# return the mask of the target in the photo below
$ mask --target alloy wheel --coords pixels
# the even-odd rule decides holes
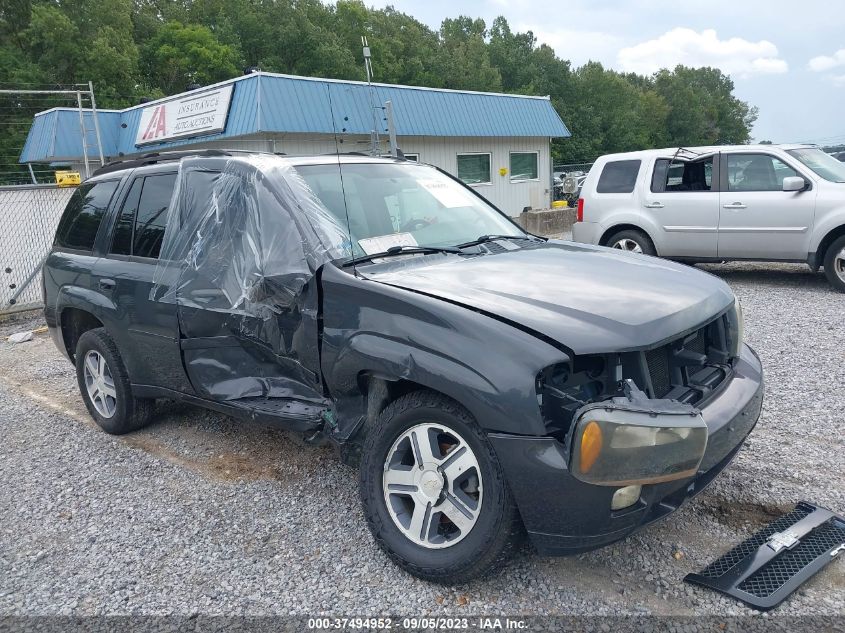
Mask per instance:
[[[387,509],[396,526],[411,541],[424,547],[434,549],[452,546],[467,536],[477,522],[482,504],[482,476],[478,461],[470,446],[457,432],[439,424],[419,424],[403,432],[393,444],[384,463],[383,488]]]
[[[839,279],[845,282],[845,247],[834,256],[834,270]]]
[[[104,418],[110,418],[115,414],[117,401],[116,389],[112,375],[104,356],[95,350],[91,350],[86,353],[84,364],[84,378],[88,395],[96,411]]]
[[[624,238],[619,240],[612,245],[612,248],[638,253],[642,253],[643,251],[641,246],[635,241],[629,238]]]

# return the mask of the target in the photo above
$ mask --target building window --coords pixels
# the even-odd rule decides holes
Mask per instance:
[[[491,184],[491,155],[488,153],[466,153],[457,155],[457,177],[468,185]]]
[[[419,162],[419,154],[415,153],[404,153],[404,156],[407,161],[418,162]]]
[[[510,181],[539,180],[538,159],[538,152],[510,152]]]

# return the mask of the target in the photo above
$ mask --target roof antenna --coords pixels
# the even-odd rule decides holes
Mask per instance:
[[[349,241],[350,255],[354,258],[354,254],[353,240],[349,215],[349,211],[342,170],[339,147],[339,142],[332,97],[331,94],[331,84],[326,81],[327,94],[332,123],[338,172],[346,219],[346,226],[348,233]],[[352,268],[354,276],[358,276],[356,267],[353,260]],[[343,128],[343,132],[346,133],[346,128]]]
[[[373,72],[371,57],[371,52],[366,35],[361,37],[366,74],[369,90],[370,106],[372,111],[373,123],[373,127],[371,130],[371,155],[378,156],[380,152],[380,142],[378,132],[378,118],[377,109],[382,109],[375,106],[375,99],[374,88],[372,84]]]

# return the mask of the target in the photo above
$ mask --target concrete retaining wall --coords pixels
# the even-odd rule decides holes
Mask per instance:
[[[576,215],[576,209],[569,207],[563,208],[526,211],[522,213],[518,216],[517,221],[526,231],[539,235],[548,236],[556,235],[571,231],[572,226],[575,221]]]

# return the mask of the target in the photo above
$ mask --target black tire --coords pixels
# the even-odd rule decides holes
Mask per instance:
[[[399,398],[386,407],[370,430],[364,443],[362,462],[360,468],[360,494],[368,525],[379,547],[399,566],[411,574],[422,579],[443,584],[457,584],[497,571],[503,567],[524,534],[522,523],[499,461],[485,434],[467,411],[453,400],[432,391],[415,391]],[[383,488],[384,465],[392,446],[402,433],[420,423],[432,423],[456,432],[465,440],[477,460],[483,483],[483,499],[476,522],[463,539],[450,546],[440,549],[430,549],[413,542],[400,531],[387,509]]]
[[[611,247],[620,242],[627,240],[635,243],[640,249],[642,253],[647,255],[656,256],[657,252],[651,239],[644,232],[634,229],[626,229],[618,232],[610,236],[606,242],[606,246]]]
[[[824,269],[826,277],[833,288],[841,292],[845,292],[845,261],[840,260],[837,255],[845,249],[845,234],[832,242],[825,253],[824,264]]]
[[[126,370],[115,343],[103,327],[85,331],[79,338],[75,353],[75,361],[78,384],[83,400],[89,412],[99,426],[107,433],[117,435],[126,434],[141,428],[149,423],[154,409],[154,400],[137,398],[133,396]],[[99,412],[88,391],[85,373],[85,365],[87,354],[92,351],[99,353],[105,361],[109,373],[114,385],[114,414],[107,417]]]

